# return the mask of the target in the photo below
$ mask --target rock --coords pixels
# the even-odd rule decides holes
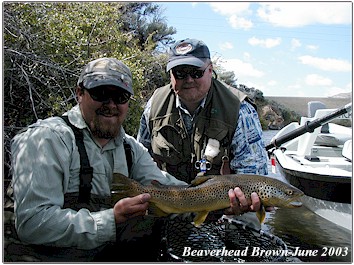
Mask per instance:
[[[262,116],[267,122],[268,120],[268,129],[277,130],[278,130],[284,127],[284,119],[281,114],[278,114],[274,107],[274,106],[269,105],[265,105],[262,109]]]

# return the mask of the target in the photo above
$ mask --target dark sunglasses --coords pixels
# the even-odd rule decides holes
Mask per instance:
[[[128,102],[131,96],[131,94],[130,93],[126,93],[115,90],[110,90],[105,88],[99,87],[91,89],[86,89],[90,95],[92,99],[96,101],[105,103],[109,102],[110,98],[116,104],[124,104]]]
[[[206,70],[210,65],[210,64],[203,70],[202,70],[194,68],[185,68],[187,67],[181,68],[174,68],[173,67],[172,72],[175,78],[180,80],[183,79],[187,78],[188,74],[191,78],[196,79],[201,79],[199,78],[203,77],[204,73]]]

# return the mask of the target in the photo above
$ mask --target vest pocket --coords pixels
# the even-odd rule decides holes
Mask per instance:
[[[153,153],[162,160],[168,164],[176,165],[181,162],[182,154],[177,148],[182,149],[177,145],[181,145],[178,142],[180,137],[176,129],[171,126],[165,126],[153,130],[152,137],[153,135],[151,144]],[[164,135],[169,135],[168,139],[174,140],[172,142],[168,141]]]

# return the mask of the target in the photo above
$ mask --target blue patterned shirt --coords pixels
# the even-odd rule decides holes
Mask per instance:
[[[259,120],[258,113],[252,105],[246,101],[242,101],[240,105],[239,117],[237,125],[230,149],[233,155],[233,158],[230,162],[231,169],[240,174],[261,174],[265,175],[268,174],[267,161],[267,154],[264,142],[262,129]],[[151,134],[149,126],[147,126],[151,107],[152,98],[151,97],[145,108],[140,122],[140,126],[137,139],[140,142],[152,153],[151,144]],[[176,106],[181,110],[182,116],[188,132],[190,135],[193,126],[194,118],[204,106],[206,100],[202,100],[201,104],[193,114],[190,114],[182,105],[177,96]]]

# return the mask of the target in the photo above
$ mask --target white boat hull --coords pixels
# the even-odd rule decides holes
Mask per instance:
[[[279,146],[273,153],[277,161],[277,166],[283,176],[287,182],[303,191],[305,195],[301,202],[309,209],[318,215],[330,221],[352,231],[352,129],[332,123],[328,123],[323,131],[321,126],[317,128],[312,132],[307,132]],[[330,114],[334,110],[324,109],[317,109],[313,117],[302,117],[300,123],[292,123],[282,129],[273,137],[272,142],[276,139],[286,138],[287,135],[310,122]],[[351,118],[351,114],[344,118]]]
[[[327,162],[322,159],[318,162],[312,162],[302,157],[295,155],[291,152],[282,152],[281,150],[277,150],[273,153],[276,157],[279,170],[286,180],[286,181],[303,191],[308,196],[323,200],[341,203],[351,203],[351,179],[352,181],[351,172],[351,163],[342,158],[337,158],[334,165],[333,158],[331,163]]]
[[[313,212],[331,222],[351,231],[352,231],[352,205],[345,203],[337,203],[329,201],[322,200],[311,197],[305,195],[301,200],[304,206]]]

